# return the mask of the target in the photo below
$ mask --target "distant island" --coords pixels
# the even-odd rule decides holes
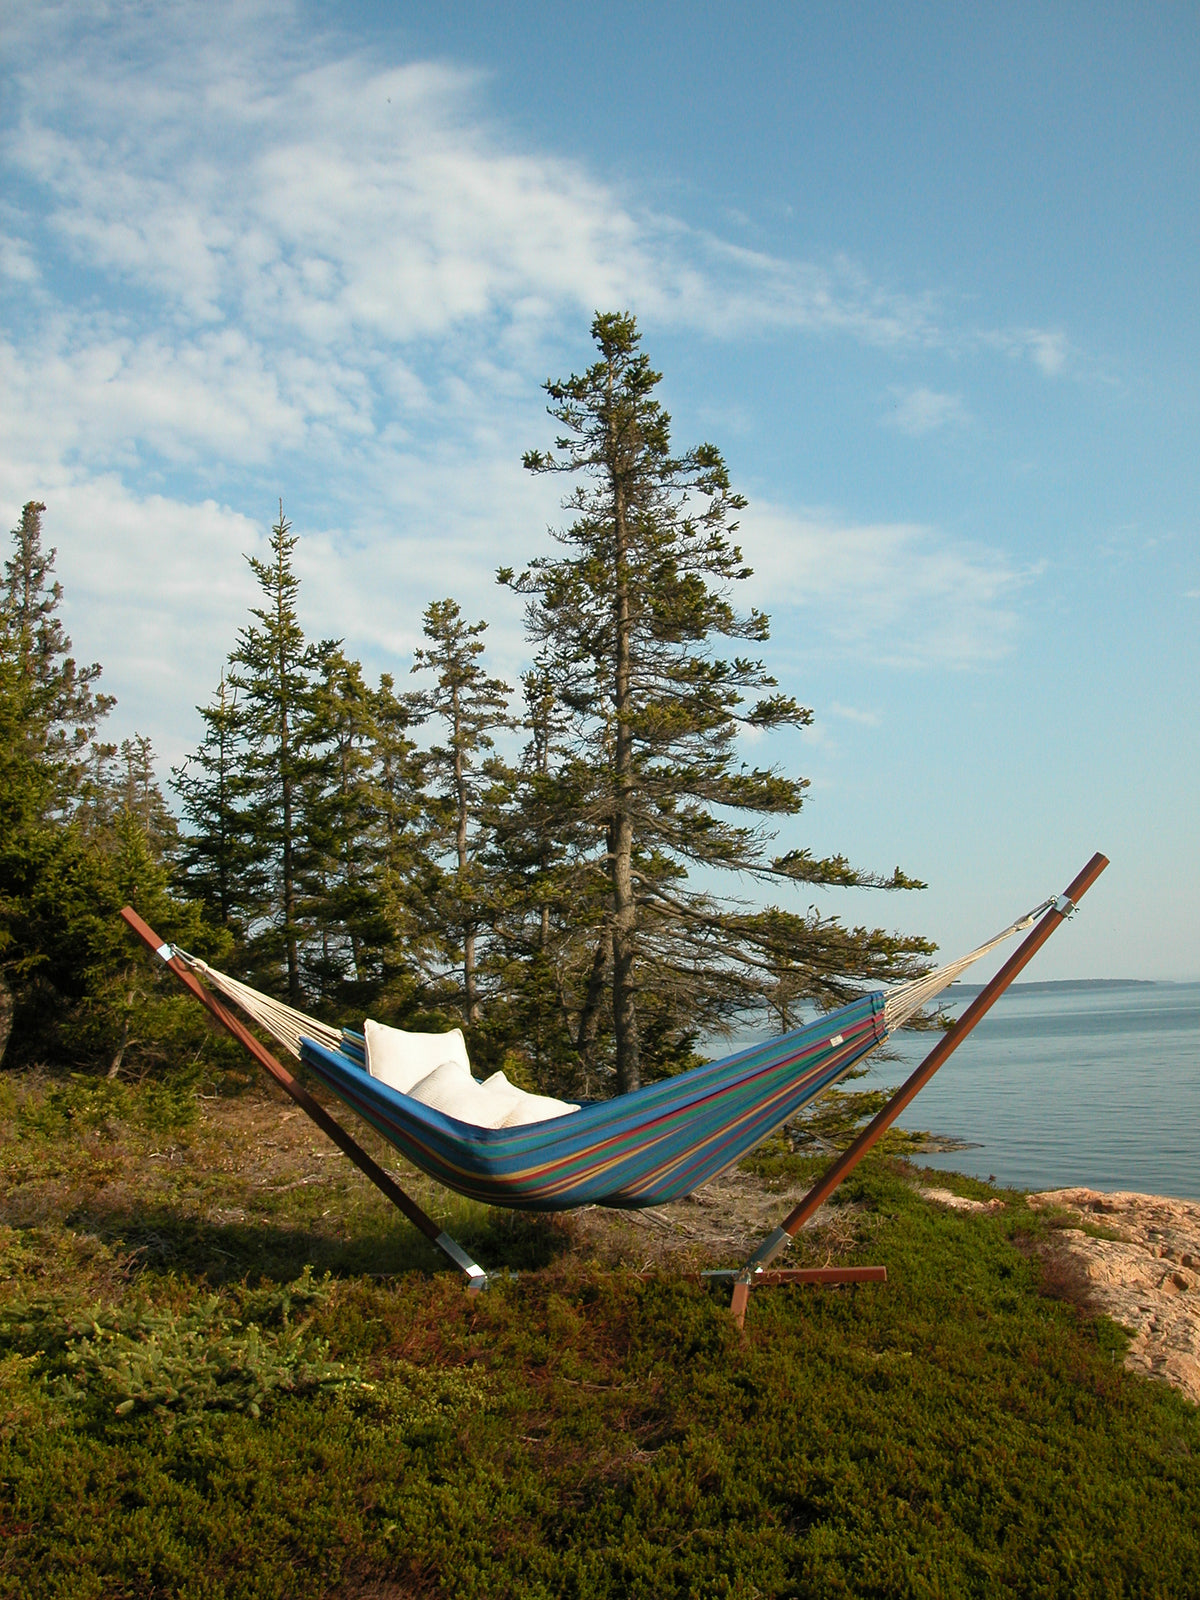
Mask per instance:
[[[1007,993],[1032,993],[1140,988],[1167,986],[1162,980],[1140,980],[1116,978],[1017,982],[1011,985]],[[954,983],[944,993],[945,998],[973,996],[981,992],[985,985]]]

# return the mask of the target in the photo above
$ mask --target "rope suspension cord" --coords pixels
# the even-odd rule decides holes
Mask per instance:
[[[216,990],[234,1003],[253,1020],[257,1022],[297,1060],[301,1059],[300,1038],[309,1038],[329,1048],[338,1048],[342,1042],[342,1031],[313,1018],[211,967],[205,962],[174,946],[173,952],[191,971],[202,976]]]
[[[296,1059],[301,1059],[300,1040],[305,1037],[334,1050],[342,1043],[342,1031],[309,1016],[208,965],[204,961],[175,946],[170,948],[178,959],[260,1025]],[[883,1017],[888,1034],[900,1028],[926,1004],[958,978],[968,968],[1012,936],[1029,928],[1048,908],[1056,904],[1057,897],[1051,896],[976,949],[912,982],[887,992]]]
[[[887,1032],[892,1033],[901,1027],[927,1003],[957,979],[965,970],[1012,936],[1031,927],[1046,910],[1055,905],[1060,897],[1051,896],[1008,927],[968,954],[886,994],[884,1015]]]

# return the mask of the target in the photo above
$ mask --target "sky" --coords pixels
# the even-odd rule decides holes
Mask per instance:
[[[810,779],[806,804],[778,840],[927,881],[921,895],[785,889],[781,903],[925,934],[956,955],[1067,883],[1098,848],[1113,864],[1027,976],[1200,979],[1199,669],[1200,175],[1200,19],[1192,5],[718,5],[134,4],[8,2],[0,19],[0,509],[11,529],[25,500],[42,499],[74,648],[118,698],[108,735],[150,734],[165,777],[200,739],[199,715],[256,594],[245,554],[261,553],[281,500],[296,533],[304,628],[404,681],[428,601],[450,595],[488,624],[488,665],[513,683],[526,662],[520,601],[495,585],[495,569],[547,550],[562,483],[523,472],[521,452],[552,442],[541,384],[587,366],[595,310],[634,312],[680,447],[713,442],[749,503],[738,535],[753,575],[737,598],[773,618],[764,656],[783,688],[814,710],[813,726],[748,745],[746,757]]]

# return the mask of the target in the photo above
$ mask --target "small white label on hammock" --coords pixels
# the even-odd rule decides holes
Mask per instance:
[[[832,1047],[836,1047],[842,1045],[844,1041],[843,1035],[838,1034],[831,1037],[828,1044]]]
[[[165,943],[156,949],[156,955],[165,962],[169,962],[172,958],[174,953],[172,947],[169,943]]]

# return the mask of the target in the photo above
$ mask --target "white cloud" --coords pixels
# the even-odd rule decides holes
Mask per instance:
[[[42,431],[44,453],[92,462],[98,470],[140,462],[268,462],[275,453],[326,448],[361,465],[362,444],[382,425],[403,433],[417,418],[462,424],[461,392],[527,393],[559,331],[602,305],[634,305],[643,318],[731,337],[769,329],[842,336],[887,349],[961,349],[976,336],[946,326],[937,298],[889,290],[843,256],[821,263],[773,258],[648,211],[581,166],[541,151],[520,150],[480,112],[478,75],[429,61],[386,67],[317,39],[298,60],[288,6],[237,4],[113,13],[25,7],[12,54],[28,66],[13,79],[21,117],[6,142],[5,158],[44,199],[39,238],[55,238],[73,260],[80,284],[71,304],[29,299],[19,432]],[[919,388],[901,401],[897,425],[919,432],[963,417],[958,398]],[[1030,349],[1047,372],[1062,362],[1062,335],[1029,330],[986,336],[997,347]],[[10,225],[5,260],[22,282],[38,271],[38,251]]]
[[[865,726],[874,727],[879,725],[880,719],[878,713],[847,706],[835,701],[828,708],[827,714],[832,717]]]
[[[1043,330],[1026,330],[1023,336],[1025,346],[1034,362],[1046,376],[1058,376],[1066,365],[1069,347],[1065,336],[1061,331]]]
[[[0,232],[0,274],[16,283],[31,285],[37,281],[39,273],[32,249],[24,240]]]
[[[891,408],[885,419],[888,424],[913,437],[917,437],[948,426],[961,426],[968,422],[969,416],[959,394],[939,392],[923,386],[907,391],[894,386],[891,391],[893,398]]]
[[[166,312],[196,325],[239,316],[259,330],[325,347],[356,337],[400,342],[444,335],[462,323],[495,316],[532,319],[633,303],[646,315],[726,334],[770,325],[848,334],[880,346],[938,343],[934,303],[883,288],[846,258],[824,264],[779,260],[646,212],[577,164],[544,153],[515,151],[475,110],[477,75],[426,62],[383,69],[354,55],[281,78],[277,68],[260,79],[203,54],[186,67],[172,57],[152,76],[117,59],[84,76],[70,59],[38,72],[36,101],[11,144],[12,160],[50,196],[49,223],[81,264],[161,297]]]
[[[982,331],[978,336],[978,343],[1005,353],[1014,358],[1028,359],[1048,378],[1058,377],[1066,370],[1073,353],[1069,340],[1063,330],[1026,327]]]
[[[797,513],[759,503],[744,513],[745,546],[754,552],[755,583],[765,608],[777,615],[776,638],[788,632],[777,623],[783,607],[798,613],[794,636],[884,665],[902,668],[978,668],[1007,654],[1014,644],[1019,621],[1012,602],[1038,569],[1017,569],[1004,554],[949,539],[936,529],[912,523],[852,525],[827,513]]]

